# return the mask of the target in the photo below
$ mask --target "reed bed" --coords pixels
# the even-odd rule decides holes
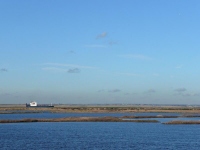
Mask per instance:
[[[13,120],[0,120],[0,123],[20,123],[37,122],[141,122],[139,123],[145,122],[143,123],[148,122],[156,123],[159,121],[155,120],[125,120],[121,118],[115,117],[68,117],[66,118],[49,119],[29,119]]]
[[[171,122],[162,123],[164,124],[171,125],[169,124],[173,125],[184,124],[200,124],[200,121],[185,121],[179,120],[175,120],[173,121],[169,121]]]

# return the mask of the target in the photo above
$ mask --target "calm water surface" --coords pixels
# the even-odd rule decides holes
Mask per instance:
[[[177,150],[175,149],[186,150],[195,150],[199,149],[200,145],[200,125],[164,125],[160,123],[150,123],[112,122],[107,123],[101,122],[70,122],[66,123],[24,123],[0,124],[0,149],[56,149],[83,150],[81,149],[90,150],[101,150],[134,149],[140,149],[145,150],[157,149],[159,150],[164,149]],[[33,118],[38,118],[38,114]],[[1,119],[5,115],[0,115]],[[90,114],[93,115],[100,115],[98,114]],[[11,117],[8,114],[7,117]],[[121,115],[124,116],[124,113]],[[62,116],[63,114],[59,114]]]
[[[17,119],[34,118],[56,118],[73,117],[88,117],[88,116],[92,117],[96,117],[111,116],[119,117],[124,116],[134,116],[132,115],[141,116],[150,116],[163,115],[167,115],[171,116],[176,115],[181,115],[177,113],[25,113],[23,114],[0,114],[0,120],[7,119]]]

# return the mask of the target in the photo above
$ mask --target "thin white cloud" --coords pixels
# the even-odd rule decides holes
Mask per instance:
[[[126,54],[124,55],[119,55],[120,57],[132,59],[146,60],[152,60],[152,58],[144,55],[138,54]]]
[[[64,69],[55,67],[46,67],[42,68],[42,70],[49,71],[61,72],[65,72],[69,70],[68,69]]]
[[[57,67],[55,68],[60,67],[65,67],[78,68],[92,69],[95,69],[95,67],[89,66],[85,66],[73,64],[69,64],[57,63],[45,63],[41,65],[46,66],[47,66],[51,68],[53,67]]]

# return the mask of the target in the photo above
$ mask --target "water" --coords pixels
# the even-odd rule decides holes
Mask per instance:
[[[172,150],[176,149],[185,150],[189,149],[191,150],[195,150],[199,149],[200,145],[200,125],[164,125],[160,123],[143,123],[121,122],[70,122],[66,123],[62,122],[56,123],[44,123],[20,123],[4,124],[0,124],[0,149],[18,149],[22,150],[29,149],[53,149],[86,150],[122,150],[120,149],[127,150],[132,149],[139,150],[141,149],[144,150],[160,149],[165,150],[165,149]],[[37,118],[39,114],[35,114],[36,116],[32,114],[34,118]],[[97,116],[103,114],[90,114],[91,115]],[[55,114],[47,114],[54,117]],[[0,115],[0,120],[4,115]],[[118,114],[110,114],[115,116]],[[56,114],[57,118],[60,115]],[[9,117],[13,115],[6,115]],[[65,114],[60,114],[61,116]],[[121,115],[124,116],[124,113]]]
[[[181,114],[175,113],[27,113],[21,114],[21,113],[19,114],[0,114],[0,120],[7,119],[17,119],[34,118],[48,118],[48,119],[52,118],[56,118],[73,117],[96,117],[113,116],[117,117],[128,116],[134,116],[132,115],[141,116],[148,116],[165,115],[172,116],[176,115],[176,116]]]

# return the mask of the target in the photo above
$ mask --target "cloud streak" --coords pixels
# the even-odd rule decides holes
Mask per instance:
[[[109,90],[108,92],[114,93],[121,92],[121,90],[119,89],[115,89],[113,90]]]
[[[187,88],[179,88],[174,90],[176,91],[174,92],[182,93],[188,90],[185,89]]]
[[[153,94],[157,92],[153,89],[150,89],[144,93],[149,95]]]
[[[200,96],[200,93],[193,93],[187,92],[187,89],[185,88],[178,88],[174,90],[175,94],[174,95],[184,96],[185,97],[196,96]]]
[[[65,72],[69,70],[67,69],[60,68],[54,67],[46,67],[42,68],[42,70],[49,71],[61,72]]]
[[[80,69],[76,68],[72,69],[70,69],[66,72],[71,73],[80,73]]]
[[[81,71],[81,69],[95,69],[95,67],[87,66],[77,65],[73,64],[69,64],[55,63],[45,63],[41,65],[45,66],[42,68],[42,70],[47,71],[49,71],[57,73],[63,73],[65,72],[74,74],[72,73],[80,73]]]
[[[45,63],[41,65],[45,66],[56,67],[65,67],[76,68],[80,68],[91,69],[95,69],[95,67],[89,66],[85,66],[73,64],[69,64],[55,63]]]

